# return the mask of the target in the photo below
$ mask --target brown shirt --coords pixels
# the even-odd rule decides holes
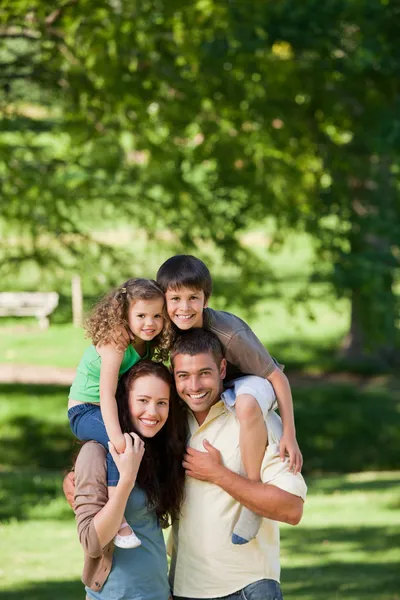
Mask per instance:
[[[227,368],[226,380],[230,380],[245,375],[254,375],[265,378],[269,376],[274,370],[277,365],[269,353],[248,325],[240,318],[230,313],[223,311],[219,311],[209,308],[205,308],[203,315],[203,328],[213,332],[219,339],[222,345],[225,357],[228,363]]]
[[[108,500],[108,496],[106,480],[106,449],[95,441],[88,441],[81,449],[75,465],[75,512],[79,539],[84,551],[84,566],[82,576],[82,582],[91,589],[98,592],[104,584],[111,570],[114,545],[112,541],[103,548],[101,548],[93,520],[96,514],[104,507]]]

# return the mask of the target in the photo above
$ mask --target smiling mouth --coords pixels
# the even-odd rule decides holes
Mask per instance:
[[[148,427],[154,427],[159,424],[157,420],[139,419],[141,423]]]
[[[207,391],[196,394],[188,394],[189,397],[196,402],[200,401],[204,399],[208,393]]]
[[[194,317],[195,315],[196,314],[193,314],[189,315],[176,315],[177,318],[183,320],[188,320]]]

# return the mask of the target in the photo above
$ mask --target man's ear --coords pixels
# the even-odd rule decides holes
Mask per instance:
[[[226,374],[227,362],[225,358],[224,357],[221,361],[220,366],[220,378],[223,380],[225,378]]]

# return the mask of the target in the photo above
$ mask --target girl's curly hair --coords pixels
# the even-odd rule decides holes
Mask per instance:
[[[116,339],[118,332],[124,329],[129,332],[128,315],[129,308],[134,301],[141,300],[150,300],[161,297],[164,301],[163,315],[164,319],[164,326],[161,332],[151,341],[153,358],[158,362],[164,362],[168,360],[169,350],[173,342],[173,335],[172,325],[167,313],[164,294],[158,285],[154,280],[140,278],[130,279],[114,290],[103,296],[94,307],[85,324],[86,337],[90,338],[94,345],[111,343]]]

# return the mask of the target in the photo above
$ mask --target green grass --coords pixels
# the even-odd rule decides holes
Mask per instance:
[[[285,598],[300,600],[335,600],[342,598],[349,600],[371,599],[376,600],[398,600],[400,596],[400,574],[398,566],[400,559],[400,472],[380,473],[369,472],[344,476],[312,478],[309,482],[309,497],[305,507],[305,515],[299,528],[283,527],[281,532],[282,544],[282,579]]]
[[[84,337],[84,330],[75,328],[71,325],[52,325],[46,330],[39,329],[35,323],[30,321],[28,325],[21,325],[20,321],[15,320],[13,323],[1,328],[0,343],[0,363],[11,363],[39,365],[62,367],[76,367],[84,350],[89,343]]]
[[[296,528],[283,525],[281,534],[282,552],[282,585],[286,600],[336,600],[341,597],[350,600],[399,600],[400,522],[400,472],[352,474],[354,475],[309,478],[309,494],[302,523]],[[0,600],[54,600],[75,600],[83,597],[83,588],[79,580],[82,566],[82,552],[78,542],[72,513],[61,496],[61,477],[59,473],[17,471],[12,474],[0,473],[1,491],[6,483],[13,493],[14,499],[8,516],[0,527],[0,574],[2,582]],[[25,507],[22,515],[19,508],[21,504]]]

